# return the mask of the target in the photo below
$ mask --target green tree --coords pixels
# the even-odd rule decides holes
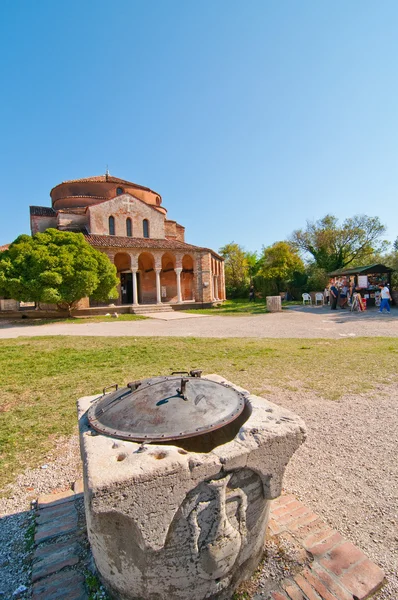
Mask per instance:
[[[254,268],[255,260],[255,255],[247,252],[234,241],[222,247],[219,251],[220,255],[224,258],[225,281],[227,297],[234,297],[241,296],[247,293],[251,274],[251,268]]]
[[[306,284],[306,291],[322,292],[329,283],[329,278],[325,270],[318,267],[316,263],[312,262],[306,266],[306,273],[308,278]]]
[[[116,286],[118,282],[115,268],[106,256],[89,245],[82,234],[49,229],[32,237],[22,234],[10,245],[9,249],[0,254],[0,294],[6,295],[17,300],[50,303],[68,307],[69,315],[73,307],[81,298],[89,296],[96,299],[105,301],[117,297]]]
[[[394,243],[393,242],[392,250],[388,253],[381,257],[379,262],[395,270],[393,271],[391,278],[392,286],[394,289],[398,289],[398,237]]]
[[[304,273],[305,269],[304,264],[297,251],[290,243],[283,241],[273,243],[270,247],[263,248],[263,252],[259,261],[260,267],[258,273],[266,283],[270,285],[274,292],[278,293],[282,291],[286,291],[294,278],[300,273]]]
[[[346,219],[340,226],[337,218],[332,215],[327,215],[323,218],[315,222],[307,222],[306,228],[294,231],[291,237],[291,242],[296,248],[312,255],[318,267],[328,272],[340,269],[354,263],[355,265],[366,264],[373,254],[384,251],[387,243],[379,238],[385,233],[385,227],[380,221],[378,217],[369,217],[365,215],[358,215]]]

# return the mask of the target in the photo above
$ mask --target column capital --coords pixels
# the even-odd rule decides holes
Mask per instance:
[[[181,268],[183,267],[177,267],[174,269],[176,273],[181,273],[183,269]]]
[[[156,273],[160,273],[162,269],[161,267],[155,267],[155,269],[154,269]]]

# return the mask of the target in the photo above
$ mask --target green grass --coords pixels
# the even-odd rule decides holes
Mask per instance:
[[[341,340],[164,338],[137,338],[43,337],[0,341],[0,489],[28,466],[38,466],[60,435],[70,435],[77,431],[76,399],[84,395],[100,393],[104,386],[180,370],[202,368],[205,373],[217,372],[236,383],[271,400],[275,388],[290,390],[311,390],[333,401],[345,393],[366,392],[380,383],[397,380],[398,339],[384,338],[345,338]]]
[[[267,313],[266,300],[258,299],[254,302],[251,302],[245,299],[229,299],[231,300],[226,300],[218,306],[200,309],[191,309],[184,312],[186,312],[203,314],[208,315],[238,316],[262,314]],[[282,308],[292,305],[297,305],[301,304],[300,302],[292,301],[282,303]]]
[[[85,571],[85,582],[87,590],[89,595],[87,600],[96,600],[100,599],[103,600],[107,600],[109,597],[102,586],[100,581],[98,577],[90,571]]]
[[[241,315],[262,314],[266,312],[266,302],[262,300],[256,300],[254,303],[244,299],[235,299],[233,300],[226,300],[218,306],[208,308],[187,310],[186,312],[210,315],[234,315],[232,316]]]

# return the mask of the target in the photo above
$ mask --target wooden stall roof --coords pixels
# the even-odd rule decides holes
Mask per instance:
[[[362,274],[367,275],[365,274],[384,273],[390,273],[395,270],[382,264],[373,264],[371,265],[364,266],[353,268],[345,269],[341,269],[328,273],[329,276],[351,275]]]

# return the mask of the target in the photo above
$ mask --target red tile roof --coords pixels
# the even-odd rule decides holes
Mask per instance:
[[[30,214],[33,216],[39,216],[54,217],[56,216],[56,212],[51,208],[50,207],[30,206]]]
[[[8,244],[0,246],[0,252],[2,252],[8,249],[10,244]]]
[[[174,250],[201,251],[207,251],[220,258],[215,252],[210,249],[191,245],[183,242],[167,239],[135,238],[120,236],[113,236],[90,234],[85,236],[86,239],[92,246],[102,248],[111,248],[109,247],[122,248],[165,249]]]

